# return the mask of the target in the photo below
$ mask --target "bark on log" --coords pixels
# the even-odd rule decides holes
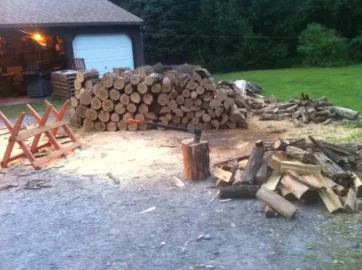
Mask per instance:
[[[338,179],[347,179],[350,175],[342,169],[334,162],[325,155],[323,153],[317,152],[313,154],[313,156],[315,164],[320,165],[322,168],[322,174],[327,177],[333,180],[334,181]]]
[[[255,143],[255,146],[248,160],[248,163],[245,169],[245,171],[243,179],[243,183],[250,184],[248,185],[253,185],[255,182],[255,178],[258,171],[260,167],[262,160],[264,154],[263,141],[260,140]]]
[[[332,112],[336,114],[337,116],[338,117],[343,119],[354,120],[358,118],[360,112],[349,109],[341,107],[333,107],[332,110]]]
[[[221,188],[220,191],[219,197],[222,199],[255,199],[257,193],[259,189],[259,187],[255,185],[249,186],[250,185],[244,186],[229,186]]]
[[[268,205],[273,209],[285,217],[289,219],[295,217],[297,210],[294,205],[289,202],[285,199],[274,192],[263,187],[261,187],[257,193],[256,198],[261,201]]]
[[[209,178],[211,174],[210,173],[210,164],[209,147],[207,141],[202,141],[199,143],[194,143],[194,139],[187,139],[182,141],[181,145],[182,145],[183,156],[184,162],[184,176],[186,180],[191,181],[203,180]]]
[[[260,185],[261,185],[266,182],[271,172],[271,170],[268,165],[269,161],[271,157],[271,153],[266,153],[262,159],[260,167],[256,175],[255,179],[257,184]]]

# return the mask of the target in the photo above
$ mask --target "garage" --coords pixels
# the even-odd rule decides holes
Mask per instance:
[[[107,0],[79,0],[75,1],[39,0],[0,0],[0,8],[2,15],[0,19],[0,104],[7,104],[8,100],[21,97],[40,98],[58,94],[50,81],[52,73],[60,71],[77,70],[75,63],[76,58],[84,59],[85,69],[97,69],[100,76],[116,67],[127,67],[134,69],[144,64],[144,58],[142,34],[143,20]],[[67,81],[67,93],[64,97],[70,97],[72,93],[72,83]]]
[[[77,35],[73,41],[74,58],[84,58],[87,68],[93,69],[97,69],[101,75],[107,72],[111,72],[113,67],[128,67],[132,69],[134,68],[132,41],[127,34],[89,34],[87,35]]]

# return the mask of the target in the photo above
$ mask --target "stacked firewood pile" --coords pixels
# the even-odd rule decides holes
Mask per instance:
[[[85,131],[95,130],[100,131],[107,131],[126,130],[135,131],[139,129],[144,129],[148,127],[132,123],[128,123],[128,119],[134,119],[142,121],[150,121],[184,127],[202,129],[218,129],[247,128],[246,118],[248,112],[239,109],[235,104],[234,99],[229,97],[224,91],[217,89],[209,72],[201,67],[186,64],[179,66],[165,66],[161,64],[147,66],[132,70],[125,68],[114,68],[112,73],[105,74],[100,81],[92,77],[87,77],[89,72],[78,72],[79,78],[86,77],[83,81],[90,82],[89,85],[78,84],[76,88],[76,95],[71,100],[72,107],[71,124],[78,126],[82,126]]]
[[[325,97],[315,100],[310,99],[308,95],[301,94],[301,98],[298,100],[292,100],[288,102],[277,102],[275,98],[266,98],[260,95],[255,91],[255,87],[246,86],[244,91],[238,87],[236,83],[231,81],[220,81],[218,84],[218,88],[226,92],[228,96],[235,98],[235,102],[240,109],[245,108],[247,112],[259,116],[260,121],[282,120],[287,119],[293,119],[304,124],[311,123],[319,123],[328,124],[334,120],[341,120],[345,119],[350,120],[356,120],[359,115],[358,111],[336,106]]]
[[[329,212],[338,212],[355,213],[358,209],[357,196],[362,183],[360,176],[362,176],[362,145],[350,144],[332,144],[309,136],[310,142],[303,138],[286,140],[282,139],[275,142],[269,142],[257,141],[253,149],[247,154],[235,159],[216,162],[213,174],[218,178],[217,185],[220,189],[220,195],[221,199],[234,198],[256,198],[264,203],[264,208],[267,218],[281,215],[287,218],[293,218],[298,210],[291,202],[298,200],[306,205],[316,203],[321,199]]]

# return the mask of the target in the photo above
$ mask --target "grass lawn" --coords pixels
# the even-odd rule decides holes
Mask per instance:
[[[245,80],[255,82],[263,88],[263,95],[268,96],[272,94],[279,100],[285,100],[293,98],[299,98],[301,93],[307,94],[312,98],[318,99],[322,96],[327,96],[329,100],[336,105],[343,106],[362,112],[362,66],[353,66],[355,67],[333,68],[297,68],[291,69],[269,70],[230,73],[226,74],[218,74],[214,75],[215,79],[220,80]]]
[[[26,107],[26,104],[23,105],[17,105],[6,107],[4,107],[0,108],[0,111],[6,115],[9,119],[14,119],[19,117],[22,112],[26,112],[26,115],[32,115]],[[66,99],[48,97],[50,98],[46,98],[55,108],[59,110],[62,106],[64,103]],[[29,104],[40,114],[41,114],[46,111],[46,106],[44,102],[43,101],[39,102],[33,102]],[[70,105],[69,103],[68,110],[69,112],[70,110]]]

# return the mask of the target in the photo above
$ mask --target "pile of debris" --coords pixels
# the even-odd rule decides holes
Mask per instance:
[[[217,185],[220,189],[220,198],[224,199],[235,198],[256,198],[265,204],[265,212],[267,217],[274,217],[280,214],[287,218],[293,218],[298,210],[291,202],[298,200],[305,204],[317,203],[321,199],[330,213],[340,211],[351,213],[358,211],[357,196],[359,189],[362,185],[361,177],[362,173],[362,145],[352,144],[332,144],[309,136],[310,142],[303,138],[286,140],[282,139],[272,142],[257,141],[253,149],[238,158],[216,162],[213,174],[218,178]]]
[[[102,131],[130,130],[147,129],[147,127],[133,123],[128,123],[129,118],[143,121],[152,121],[166,125],[171,124],[175,126],[202,129],[224,129],[247,128],[247,111],[238,109],[233,98],[229,97],[224,91],[218,90],[209,72],[201,67],[185,64],[178,66],[165,66],[161,64],[146,66],[131,70],[127,68],[114,68],[112,73],[107,73],[99,80],[92,71],[78,72],[75,82],[75,96],[71,98],[72,109],[71,116],[71,123],[76,126],[82,126],[85,131],[95,130]]]
[[[293,100],[286,102],[278,102],[274,97],[266,98],[260,95],[262,89],[254,84],[242,81],[219,81],[217,87],[226,92],[228,96],[235,99],[235,103],[239,109],[246,109],[248,113],[259,116],[259,121],[267,121],[274,120],[278,121],[286,119],[294,119],[299,122],[304,124],[311,123],[309,122],[328,124],[334,120],[341,120],[345,119],[350,120],[357,120],[360,112],[337,106],[328,101],[327,97],[322,97],[317,100],[313,100],[307,95],[301,94],[301,98],[298,100]]]

